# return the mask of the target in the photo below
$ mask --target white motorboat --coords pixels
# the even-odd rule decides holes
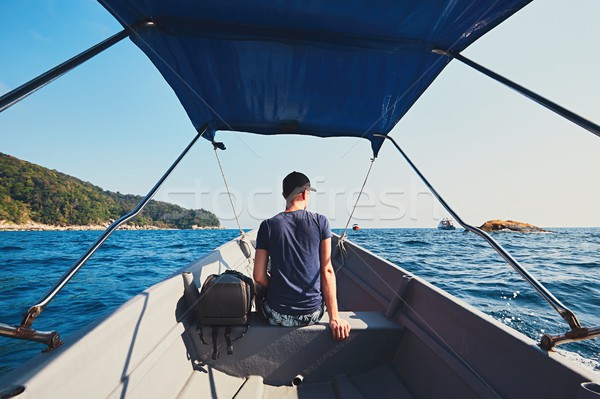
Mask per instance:
[[[451,220],[447,218],[443,218],[439,223],[437,228],[440,230],[455,230],[456,228],[453,224]]]
[[[600,375],[552,350],[559,343],[600,336],[600,328],[581,326],[575,315],[537,281],[488,234],[466,223],[451,209],[392,138],[386,135],[452,58],[464,62],[523,93],[600,136],[600,127],[464,58],[459,52],[530,2],[526,0],[494,2],[462,0],[375,3],[317,2],[310,7],[304,2],[223,2],[104,0],[99,1],[123,24],[124,30],[99,45],[1,98],[0,110],[4,110],[73,67],[120,40],[129,36],[150,58],[174,90],[199,133],[136,209],[113,223],[40,302],[31,307],[19,326],[0,324],[0,335],[43,342],[48,350],[0,379],[0,398],[126,398],[399,398],[482,397],[600,398]],[[255,312],[250,315],[250,330],[236,343],[233,354],[212,359],[211,348],[200,341],[198,322],[184,300],[184,278],[177,274],[145,290],[106,317],[63,340],[56,332],[35,331],[33,323],[51,300],[117,228],[139,213],[194,143],[204,137],[220,148],[215,135],[219,130],[238,130],[264,134],[294,133],[321,136],[357,136],[370,140],[374,154],[389,139],[458,224],[486,240],[568,322],[568,333],[547,334],[537,343],[410,273],[339,236],[334,236],[335,252],[332,260],[337,271],[339,309],[352,326],[351,338],[341,343],[333,341],[325,320],[316,325],[299,328],[270,327]],[[232,269],[251,275],[254,231],[218,248],[183,269],[198,286],[208,275]],[[369,84],[354,85],[355,80],[365,78]]]

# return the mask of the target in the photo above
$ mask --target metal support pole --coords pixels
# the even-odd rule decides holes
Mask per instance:
[[[64,74],[75,68],[86,61],[127,37],[132,31],[141,27],[149,27],[155,25],[151,22],[145,22],[127,28],[83,52],[77,55],[63,63],[53,68],[15,89],[0,97],[0,113]]]
[[[47,332],[45,331],[38,331],[28,328],[11,326],[1,323],[0,324],[0,336],[33,341],[42,343],[48,346],[47,347],[46,351],[54,349],[62,344],[59,334],[54,331]]]
[[[176,167],[206,130],[206,128],[201,132],[199,132],[155,185],[134,209],[111,224],[96,241],[62,277],[42,299],[35,305],[31,307],[25,315],[21,323],[21,327],[30,328],[34,321],[44,309],[47,305],[97,250],[119,226],[125,223],[140,213]]]
[[[157,184],[133,211],[111,224],[103,234],[89,250],[84,254],[46,295],[39,303],[30,308],[24,317],[20,326],[9,326],[0,322],[0,336],[36,341],[47,345],[47,350],[51,350],[62,344],[59,335],[53,331],[48,332],[38,331],[30,328],[34,320],[42,312],[45,307],[111,234],[119,226],[138,214],[144,207],[185,154],[203,133],[199,133]],[[127,27],[118,33],[26,83],[19,87],[0,97],[0,113],[64,74],[117,43],[139,28],[155,26],[153,22],[147,21]]]
[[[44,343],[48,345],[47,350],[51,350],[62,344],[59,336],[55,331],[47,332],[37,331],[31,328],[32,324],[48,304],[98,249],[118,227],[139,214],[155,194],[176,167],[202,135],[206,132],[206,128],[198,133],[155,185],[134,209],[111,224],[96,241],[60,279],[44,297],[35,305],[31,307],[25,315],[19,326],[9,326],[0,322],[0,336],[27,340],[31,340]]]
[[[515,259],[498,243],[488,234],[484,231],[477,227],[472,226],[464,222],[450,207],[427,180],[398,145],[393,138],[386,135],[374,134],[375,136],[390,140],[419,177],[441,204],[452,216],[459,224],[467,230],[480,236],[511,266],[554,308],[569,325],[574,333],[583,330],[576,316],[539,282]]]
[[[537,94],[514,82],[480,65],[458,53],[437,49],[433,49],[434,53],[447,56],[458,60],[478,71],[507,86],[561,116],[600,137],[600,126],[578,115],[555,103]]]
[[[545,334],[542,336],[540,346],[545,350],[549,350],[555,346],[561,344],[580,341],[592,338],[600,337],[600,326],[596,326],[598,327],[584,328],[577,330],[572,330],[566,333],[554,336],[549,334]]]

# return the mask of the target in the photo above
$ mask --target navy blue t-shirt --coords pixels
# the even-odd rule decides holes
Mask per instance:
[[[291,212],[282,212],[262,222],[257,235],[256,248],[267,250],[271,259],[270,279],[266,303],[274,310],[280,313],[293,315],[310,313],[321,307],[322,299],[320,281],[320,242],[332,236],[327,217],[305,210],[300,210]]]

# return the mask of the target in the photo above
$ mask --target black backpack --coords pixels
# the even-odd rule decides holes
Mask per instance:
[[[217,359],[219,355],[217,342],[219,327],[225,326],[224,336],[227,346],[227,354],[233,354],[233,341],[242,338],[248,329],[248,315],[251,309],[254,295],[254,283],[252,279],[235,270],[228,270],[221,274],[214,274],[207,277],[199,293],[190,273],[184,273],[185,289],[184,293],[188,306],[195,312],[199,325],[200,339],[204,344],[213,345],[212,359]],[[212,342],[208,343],[205,341],[202,326],[212,326]],[[236,326],[244,327],[241,335],[232,340],[232,329]]]

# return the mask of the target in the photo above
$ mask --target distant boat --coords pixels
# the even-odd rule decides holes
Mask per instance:
[[[352,227],[352,228],[354,231],[358,231],[360,228],[358,224],[354,224]]]
[[[451,220],[447,218],[445,218],[441,220],[438,225],[438,229],[443,230],[454,230],[456,229]]]

